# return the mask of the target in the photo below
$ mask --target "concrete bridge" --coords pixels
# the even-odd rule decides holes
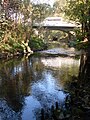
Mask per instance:
[[[68,33],[68,32],[71,33],[69,32],[74,30],[74,28],[78,27],[76,24],[64,21],[61,17],[46,17],[48,18],[44,19],[44,21],[40,23],[34,23],[33,28],[43,27],[51,30],[59,30],[64,31]]]

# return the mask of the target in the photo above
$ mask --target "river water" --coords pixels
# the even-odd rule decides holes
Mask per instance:
[[[9,60],[1,60],[0,63],[0,120],[38,120],[41,108],[47,109],[54,105],[57,100],[60,106],[61,105],[62,105],[65,99],[66,94],[61,90],[65,90],[66,85],[67,81],[70,81],[72,76],[74,75],[77,76],[78,74],[79,65],[79,61],[80,60],[69,57],[59,57],[61,56],[55,57],[45,57],[34,55],[30,55],[32,56],[20,58],[16,58]]]

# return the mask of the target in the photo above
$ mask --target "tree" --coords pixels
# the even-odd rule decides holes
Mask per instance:
[[[83,39],[85,37],[87,37],[90,42],[90,1],[88,0],[67,0],[68,2],[67,1],[67,6],[64,7],[66,7],[65,12],[68,17],[69,15],[69,19],[73,20],[80,23],[81,25],[81,31]]]
[[[51,9],[50,5],[46,4],[47,3],[42,4],[35,4],[37,5],[33,4],[33,20],[37,22],[41,22],[42,21],[47,17],[50,15],[51,15],[52,11],[52,7]]]
[[[80,23],[81,24],[81,28],[80,31],[82,36],[82,40],[85,40],[83,39],[87,38],[88,42],[87,41],[88,45],[88,46],[86,50],[86,53],[81,55],[81,60],[79,74],[79,79],[86,81],[90,80],[90,76],[89,72],[90,66],[90,0],[67,0],[67,5],[65,11],[67,16],[69,16],[69,19],[73,20]]]
[[[56,0],[53,6],[53,12],[54,14],[52,15],[57,16],[63,16],[64,14],[63,7],[65,6],[66,2],[66,0]]]
[[[18,52],[18,48],[22,49],[21,50],[20,49],[21,53],[23,48],[23,52],[31,52],[31,51],[28,45],[28,40],[29,42],[32,27],[31,24],[32,7],[31,2],[28,0],[3,0],[1,3],[2,9],[2,13],[0,15],[1,20],[0,23],[1,23],[0,25],[0,29],[1,39],[0,44],[3,46],[0,46],[1,49],[12,53],[12,52],[16,53]]]
[[[33,33],[33,21],[40,21],[40,22],[51,13],[51,9],[50,5],[46,4],[34,4],[29,0],[1,0],[0,3],[0,35],[0,49],[1,53],[3,51],[8,53],[10,52],[12,54],[20,52],[24,52],[24,53],[28,52],[32,52],[28,44],[31,39],[30,39]],[[38,30],[41,31],[41,28]],[[41,33],[40,31],[39,33]]]

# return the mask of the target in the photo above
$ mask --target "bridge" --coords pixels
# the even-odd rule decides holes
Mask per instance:
[[[44,19],[44,21],[40,23],[34,23],[33,28],[36,28],[41,27],[46,28],[52,30],[59,30],[67,32],[73,31],[75,29],[73,28],[79,27],[77,25],[73,23],[67,22],[60,17],[46,17],[48,18]]]

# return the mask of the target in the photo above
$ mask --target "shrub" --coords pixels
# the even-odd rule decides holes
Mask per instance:
[[[31,37],[30,42],[29,40],[29,45],[30,47],[33,51],[42,50],[46,48],[46,44],[44,43],[43,39],[36,37]]]

